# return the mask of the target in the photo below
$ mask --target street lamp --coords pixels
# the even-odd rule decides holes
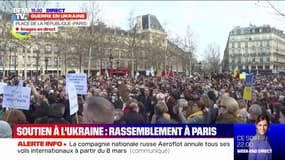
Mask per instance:
[[[36,80],[38,80],[38,76],[39,72],[38,68],[39,66],[39,53],[36,49],[37,53],[36,62]]]
[[[118,71],[119,67],[119,59],[117,62],[117,78],[119,75]]]
[[[45,69],[47,75],[48,73],[48,69],[47,71],[48,63],[48,57],[45,57]]]
[[[9,51],[10,57],[9,55],[10,59],[9,64],[9,69],[8,76],[10,76],[11,72],[11,67],[10,67],[12,63],[12,52],[11,54],[12,47],[13,46],[9,45]]]
[[[4,74],[5,70],[4,64],[3,61],[3,57],[5,57],[1,55],[1,62],[0,60],[1,66],[3,66],[2,70],[3,68],[2,73],[3,79],[5,76],[5,72]]]
[[[109,57],[110,67],[110,71],[112,77],[112,63],[113,57],[111,53]]]
[[[112,62],[113,58],[112,53],[109,57],[110,64],[111,70],[112,68]]]
[[[14,72],[17,76],[16,69],[16,59],[17,57],[15,51],[14,54]]]
[[[57,55],[57,77],[59,77],[59,55]]]

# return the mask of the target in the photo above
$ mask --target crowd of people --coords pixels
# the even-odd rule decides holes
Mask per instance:
[[[154,124],[175,123],[195,123],[212,124],[221,123],[225,124],[242,123],[256,123],[257,117],[262,114],[268,116],[271,123],[285,123],[285,76],[278,75],[266,76],[256,76],[252,88],[251,100],[243,100],[243,92],[245,85],[245,81],[234,78],[231,74],[221,73],[214,73],[207,75],[178,76],[168,77],[150,77],[140,76],[135,78],[131,78],[126,76],[119,77],[113,76],[109,78],[102,76],[94,76],[88,78],[88,91],[86,95],[78,95],[78,105],[79,109],[76,114],[70,116],[69,101],[65,86],[65,77],[57,78],[50,76],[42,76],[39,80],[29,79],[24,81],[24,86],[31,88],[30,110],[21,110],[2,107],[3,94],[0,97],[1,106],[0,111],[0,137],[11,137],[13,124],[30,123],[47,124],[62,123],[66,124],[70,123],[125,124],[137,124],[150,123]],[[19,77],[14,76],[2,79],[1,81],[9,85],[18,85],[19,81]]]

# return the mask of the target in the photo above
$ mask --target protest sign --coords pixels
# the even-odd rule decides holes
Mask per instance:
[[[243,95],[243,99],[247,100],[251,100],[252,94],[252,87],[245,87],[244,90]]]
[[[70,110],[70,115],[72,115],[78,111],[78,103],[77,94],[75,86],[72,82],[69,82],[67,86],[69,100]]]
[[[246,79],[246,73],[241,73],[240,76],[240,80],[242,80]]]
[[[30,100],[31,88],[27,87],[11,86],[6,86],[4,87],[3,100],[3,106],[9,108],[21,109],[25,110],[29,110],[30,104]]]
[[[21,87],[25,86],[24,85],[24,80],[19,80],[18,86]]]
[[[7,84],[2,82],[0,82],[0,94],[3,94],[4,92],[4,86],[7,86]]]
[[[87,93],[87,75],[83,73],[84,74],[78,73],[73,73],[71,74],[67,74],[66,77],[66,82],[67,86],[71,81],[75,86],[77,94],[86,95]]]

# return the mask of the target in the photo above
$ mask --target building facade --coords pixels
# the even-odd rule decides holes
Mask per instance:
[[[272,73],[285,73],[285,35],[282,30],[277,29],[268,25],[261,26],[257,26],[251,25],[252,26],[241,28],[243,27],[235,27],[229,34],[226,46],[224,51],[223,64],[223,71],[233,71],[233,66],[237,65],[239,70],[242,71],[267,74]]]
[[[8,25],[9,23],[3,24],[1,26],[7,25],[1,29],[0,48],[1,61],[0,66],[2,75],[8,75],[12,73],[22,75],[26,72],[27,76],[37,75],[46,73],[59,75],[67,73],[71,71],[84,72],[93,74],[105,68],[111,69],[126,68],[131,69],[134,63],[134,70],[142,72],[149,69],[153,66],[158,70],[162,71],[167,70],[171,70],[175,72],[186,72],[188,60],[185,52],[167,39],[167,34],[162,27],[157,18],[153,15],[148,14],[136,17],[136,24],[135,33],[117,28],[111,28],[101,23],[87,29],[71,28],[60,28],[58,33],[45,33],[37,35],[33,35],[30,40],[18,40],[11,37]]]

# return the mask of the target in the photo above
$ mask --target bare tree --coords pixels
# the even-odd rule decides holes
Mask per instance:
[[[88,15],[90,23],[89,31],[85,32],[86,35],[84,37],[88,39],[86,42],[88,46],[88,70],[87,68],[88,75],[90,75],[91,65],[91,60],[94,55],[92,50],[97,44],[97,47],[99,43],[98,43],[100,36],[97,36],[101,33],[97,32],[99,31],[95,32],[96,25],[97,27],[99,23],[102,22],[101,12],[101,10],[97,4],[93,1],[89,1],[88,4],[88,6],[87,7],[85,2],[81,9],[86,12]]]
[[[205,49],[206,57],[206,62],[208,65],[208,70],[211,72],[219,72],[221,64],[221,57],[220,46],[215,43],[210,43],[212,44],[208,44],[207,48]]]
[[[134,59],[136,55],[135,54],[135,50],[137,46],[138,36],[138,28],[135,17],[134,16],[134,10],[133,10],[129,13],[128,24],[128,36],[126,42],[126,43],[128,47],[128,52],[130,53],[131,57],[131,76],[134,77]]]
[[[189,60],[189,72],[190,76],[192,74],[193,58],[195,57],[195,53],[197,45],[195,41],[194,40],[194,33],[190,27],[189,24],[186,28],[186,32],[185,36],[183,40],[184,47],[183,47],[185,52],[188,54]]]

